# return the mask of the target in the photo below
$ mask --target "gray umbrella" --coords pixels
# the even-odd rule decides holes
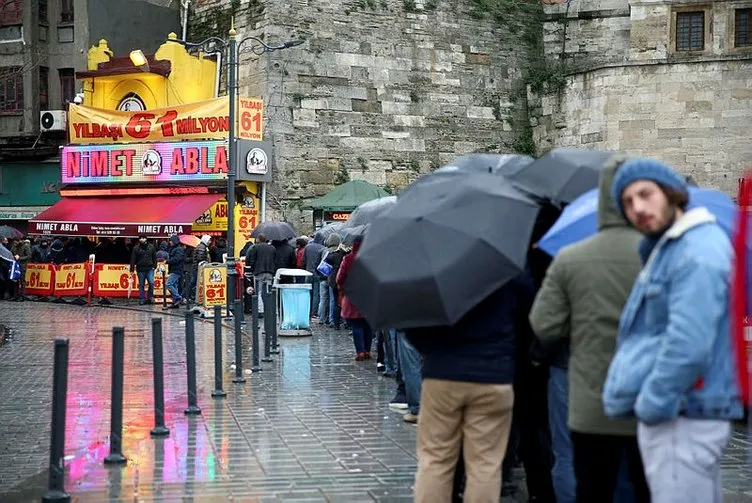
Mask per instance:
[[[608,159],[612,157],[615,153],[583,150],[570,148],[558,148],[553,150],[513,173],[504,174],[517,188],[534,197],[551,203],[558,207],[571,202],[581,195],[597,186],[600,172]]]
[[[504,178],[488,174],[447,176],[441,181],[417,186],[399,199],[395,207],[372,224],[345,284],[345,292],[376,329],[439,326],[452,325],[489,295],[521,272],[525,264],[531,233],[538,211],[538,205],[510,185]]]
[[[297,234],[293,227],[289,224],[285,222],[266,221],[261,223],[252,231],[251,236],[255,238],[260,234],[264,234],[268,241],[282,241],[294,238],[298,235]]]
[[[341,229],[343,236],[343,242],[350,245],[356,237],[365,235],[371,224],[378,219],[390,209],[396,205],[397,201],[397,196],[389,196],[383,198],[377,199],[361,204],[350,216]]]
[[[11,251],[7,249],[4,245],[0,244],[0,259],[6,260],[7,261],[12,262],[16,259],[15,258]]]
[[[0,237],[5,237],[9,239],[21,238],[23,237],[23,233],[17,229],[3,224],[0,228]]]
[[[487,173],[507,175],[513,174],[534,161],[534,158],[526,155],[512,154],[469,154],[457,158],[447,165],[438,169],[433,173],[447,173],[451,172],[478,173],[484,172]]]
[[[319,243],[323,244],[328,237],[333,234],[340,232],[344,224],[343,222],[332,222],[325,225],[317,231],[314,235],[314,240]]]

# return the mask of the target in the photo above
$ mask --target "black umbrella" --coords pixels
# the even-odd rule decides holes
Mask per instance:
[[[371,225],[366,238],[345,284],[345,292],[363,313],[374,328],[402,328],[452,325],[489,295],[520,273],[525,265],[531,232],[538,212],[538,205],[510,185],[504,178],[488,174],[446,176],[442,181],[416,186],[398,200],[396,205]]]
[[[370,225],[397,204],[397,196],[389,196],[361,204],[350,216],[341,229],[343,236],[343,240],[345,244],[351,244],[356,237],[365,235]]]
[[[558,148],[553,150],[513,173],[503,175],[518,188],[529,195],[551,203],[559,207],[572,201],[589,190],[597,187],[600,173],[606,162],[615,153],[582,150],[570,148]]]
[[[434,173],[449,173],[453,172],[476,173],[490,173],[495,174],[510,175],[515,173],[524,167],[534,162],[534,158],[526,155],[512,154],[469,154],[457,158],[447,165],[436,170]]]
[[[268,221],[260,223],[252,232],[251,236],[255,238],[260,234],[264,234],[268,241],[282,241],[294,238],[298,235],[297,234],[293,227],[289,223],[283,222]]]
[[[23,238],[23,233],[15,228],[5,225],[0,226],[0,238],[5,237],[9,239],[19,238]]]

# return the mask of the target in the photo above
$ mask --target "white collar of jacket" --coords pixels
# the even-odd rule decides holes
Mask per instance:
[[[666,231],[652,251],[642,271],[648,271],[653,262],[657,256],[660,249],[664,246],[667,241],[677,239],[691,229],[700,225],[716,222],[716,217],[710,211],[703,207],[699,207],[687,211]]]

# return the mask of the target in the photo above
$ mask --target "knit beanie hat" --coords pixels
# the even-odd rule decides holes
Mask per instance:
[[[611,188],[611,195],[618,210],[623,214],[624,210],[622,206],[621,195],[628,185],[639,180],[650,180],[662,186],[686,193],[688,192],[687,182],[684,177],[673,170],[667,165],[657,160],[648,158],[636,158],[624,162],[617,171],[613,180]]]

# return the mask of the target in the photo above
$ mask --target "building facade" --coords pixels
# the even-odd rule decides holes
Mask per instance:
[[[66,127],[65,112],[68,106],[83,89],[82,83],[76,80],[76,73],[87,69],[88,50],[106,36],[113,51],[122,51],[137,46],[152,53],[164,41],[166,33],[180,30],[180,18],[176,2],[153,0],[130,0],[126,2],[114,0],[0,0],[0,180],[0,221],[25,229],[24,222],[40,208],[40,201],[55,202],[60,197],[49,192],[51,185],[60,185],[60,178],[50,179],[50,163],[59,165],[59,149],[66,141]],[[41,116],[48,111],[45,125],[41,126]],[[20,198],[18,194],[33,195],[26,199]],[[11,199],[9,191],[17,194]]]
[[[736,196],[738,179],[751,164],[752,152],[750,126],[752,119],[752,0],[716,1],[669,1],[641,0],[627,4],[614,0],[598,0],[546,6],[545,50],[553,65],[561,65],[562,77],[557,86],[548,86],[540,92],[530,90],[531,120],[536,143],[540,149],[565,146],[604,150],[618,150],[660,158],[695,179],[699,185],[722,189],[732,196]]]

